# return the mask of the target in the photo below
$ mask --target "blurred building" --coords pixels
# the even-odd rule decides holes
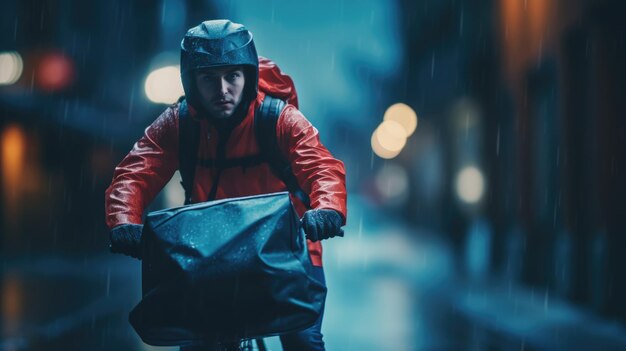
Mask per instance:
[[[418,180],[412,183],[411,199],[406,202],[405,216],[418,226],[427,223],[446,235],[456,249],[460,270],[473,275],[467,256],[482,256],[488,276],[511,280],[569,300],[608,317],[626,321],[624,254],[623,216],[626,211],[625,167],[626,125],[623,115],[626,91],[625,44],[626,26],[621,18],[626,9],[621,1],[519,1],[499,0],[477,4],[467,1],[403,1],[401,22],[406,50],[405,73],[395,78],[404,82],[395,93],[418,111],[421,125],[412,144],[394,161],[411,170],[414,179],[428,180],[434,166],[441,178],[421,187]],[[484,179],[484,193],[478,201],[466,201],[458,194],[459,175],[468,166],[477,167]],[[476,227],[487,234],[488,244],[476,246]],[[442,151],[441,160],[432,160],[432,148],[424,149],[429,143]],[[433,187],[441,187],[442,197],[430,196]],[[465,185],[471,188],[479,185],[470,182]]]
[[[103,220],[104,190],[110,181],[114,166],[142,133],[143,129],[163,110],[165,105],[154,104],[145,96],[143,83],[147,74],[164,60],[176,64],[177,54],[172,58],[158,54],[177,50],[181,34],[185,32],[188,23],[194,23],[214,13],[210,3],[193,0],[178,6],[173,2],[134,1],[99,1],[95,2],[34,0],[30,1],[11,1],[3,5],[0,50],[5,58],[2,62],[3,77],[14,73],[16,80],[6,78],[0,87],[0,126],[3,149],[2,172],[2,251],[5,256],[61,251],[77,254],[90,250],[105,249],[108,235]]]

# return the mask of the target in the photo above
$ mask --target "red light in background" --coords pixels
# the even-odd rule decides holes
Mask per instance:
[[[66,88],[71,84],[74,78],[74,66],[72,61],[64,55],[59,53],[50,53],[44,55],[39,62],[37,74],[37,81],[38,85],[42,90],[49,91],[54,91]]]

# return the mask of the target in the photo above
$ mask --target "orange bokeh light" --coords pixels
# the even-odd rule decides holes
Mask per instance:
[[[24,166],[26,138],[22,129],[15,125],[10,125],[3,131],[1,139],[2,151],[2,166],[6,191],[17,188],[21,179]]]
[[[502,33],[501,38],[504,51],[504,64],[508,77],[517,81],[528,68],[542,59],[545,52],[551,50],[558,27],[558,18],[556,14],[554,2],[541,0],[528,0],[524,1],[510,0],[500,0],[500,25]]]

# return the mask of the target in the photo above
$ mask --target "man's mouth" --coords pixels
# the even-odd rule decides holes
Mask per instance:
[[[233,105],[233,102],[229,100],[218,100],[214,102],[215,105],[220,106],[226,106]]]
[[[216,100],[218,101],[214,101],[213,106],[218,109],[221,110],[230,110],[235,105],[229,100]]]

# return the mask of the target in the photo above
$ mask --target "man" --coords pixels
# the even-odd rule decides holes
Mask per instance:
[[[235,160],[258,155],[260,151],[254,128],[254,114],[266,95],[275,95],[295,104],[296,95],[292,81],[268,60],[258,58],[251,33],[243,26],[226,20],[205,21],[187,32],[181,44],[181,74],[189,115],[198,123],[200,134],[194,180],[190,192],[189,202],[195,202],[276,192],[288,189],[267,163],[228,167],[218,167],[211,160]],[[313,273],[319,281],[325,282],[321,259],[322,249],[320,241],[340,234],[346,218],[346,205],[345,170],[342,162],[334,158],[321,143],[317,131],[295,106],[288,104],[281,113],[276,126],[276,138],[283,157],[288,160],[299,187],[310,197],[310,210],[298,198],[291,195],[296,209],[301,216],[310,256],[315,269]],[[143,211],[179,167],[179,121],[180,103],[169,108],[146,130],[144,135],[116,168],[112,183],[106,192],[106,221],[111,230],[111,251],[141,258],[139,247]],[[324,350],[320,317],[316,324],[305,331],[281,336],[284,350]]]

